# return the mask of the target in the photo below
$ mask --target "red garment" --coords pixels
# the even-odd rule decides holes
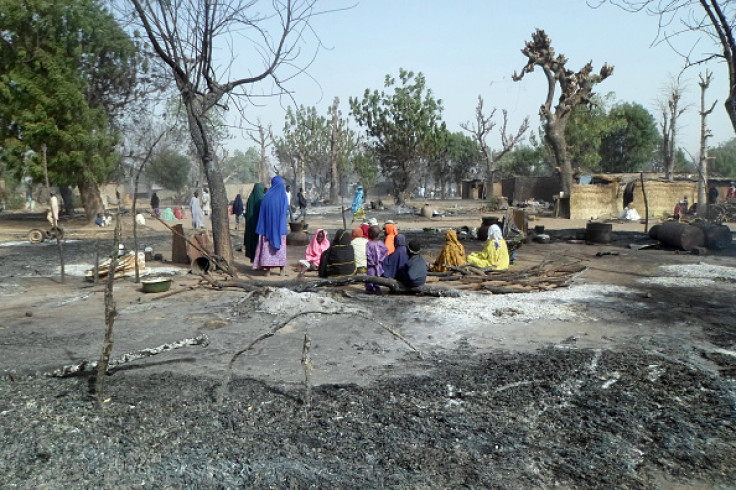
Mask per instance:
[[[361,228],[363,233],[363,237],[368,238],[368,231],[370,227],[370,225],[366,223],[365,223],[363,224],[362,224],[360,228]]]
[[[181,207],[175,207],[173,211],[175,217],[180,220],[183,219],[183,214],[180,208]]]

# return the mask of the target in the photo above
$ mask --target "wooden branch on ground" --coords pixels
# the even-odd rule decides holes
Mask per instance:
[[[221,256],[211,254],[182,234],[176,231],[160,218],[156,216],[152,216],[156,219],[173,233],[181,237],[190,245],[202,254],[206,258],[214,263],[219,268],[232,277],[238,277],[237,273],[224,258],[220,257]]]
[[[404,337],[394,329],[371,317],[357,312],[348,311],[344,312],[304,311],[291,316],[291,317],[284,322],[271,328],[268,332],[261,334],[244,348],[235,353],[228,364],[227,373],[223,382],[217,392],[216,400],[217,404],[222,404],[226,392],[232,377],[233,366],[237,358],[254,347],[259,342],[273,336],[277,332],[287,326],[293,321],[301,316],[313,314],[326,315],[349,315],[354,317],[358,317],[377,324],[382,328],[390,333],[396,338],[401,340],[413,350],[417,353],[420,359],[424,359],[423,353]],[[310,373],[313,366],[310,359]]]
[[[141,359],[192,345],[199,345],[206,346],[209,342],[209,338],[203,334],[193,338],[183,339],[172,343],[166,344],[150,349],[145,349],[129,353],[124,355],[120,358],[109,362],[106,373],[109,374],[117,367],[124,364]],[[51,372],[45,373],[46,376],[53,377],[67,377],[95,371],[98,365],[97,361],[84,360],[74,364],[68,365]]]
[[[333,287],[356,283],[371,283],[386,287],[394,294],[411,294],[436,297],[459,297],[460,293],[450,288],[440,288],[426,285],[415,288],[407,288],[399,282],[393,279],[364,275],[359,275],[334,278],[325,278],[307,282],[302,282],[293,280],[281,281],[244,281],[240,280],[216,281],[211,278],[207,279],[212,285],[219,288],[228,287],[236,287],[248,291],[254,291],[264,287],[272,287],[289,289],[296,292],[312,292],[321,287]]]

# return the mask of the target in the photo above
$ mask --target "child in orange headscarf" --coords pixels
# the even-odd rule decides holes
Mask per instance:
[[[398,233],[393,221],[390,220],[386,222],[384,230],[385,230],[385,244],[388,250],[388,256],[395,252],[395,245],[394,241],[395,237]]]

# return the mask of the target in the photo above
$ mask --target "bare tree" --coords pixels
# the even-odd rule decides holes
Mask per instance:
[[[565,129],[576,106],[590,104],[593,94],[593,86],[612,75],[614,67],[605,63],[598,74],[593,74],[592,62],[587,63],[580,71],[574,72],[566,68],[567,58],[561,54],[556,56],[550,40],[542,29],[537,29],[532,35],[532,41],[527,42],[521,52],[529,59],[519,75],[514,71],[513,80],[520,81],[525,74],[533,71],[536,65],[543,70],[548,82],[547,98],[540,108],[540,115],[543,124],[545,140],[550,147],[556,163],[560,170],[562,178],[561,187],[568,197],[573,185],[572,166],[567,154],[567,146],[565,136]],[[561,92],[553,113],[552,108],[557,84],[560,84]]]
[[[489,196],[493,197],[493,183],[496,172],[498,168],[498,162],[520,142],[529,127],[529,117],[524,119],[516,134],[510,134],[507,132],[508,122],[508,113],[506,109],[502,109],[503,119],[503,124],[500,130],[501,140],[502,146],[501,150],[495,153],[490,149],[487,143],[487,137],[496,125],[493,119],[497,109],[493,108],[486,117],[484,111],[484,100],[479,94],[476,109],[476,119],[475,123],[468,122],[461,124],[461,128],[472,134],[477,143],[481,154],[486,165],[486,177],[489,184]]]
[[[711,114],[715,107],[717,100],[713,102],[708,110],[705,106],[705,95],[712,78],[712,73],[706,70],[705,76],[699,75],[700,80],[699,85],[701,89],[701,105],[700,112],[701,120],[700,147],[698,163],[699,178],[698,181],[698,192],[697,211],[699,215],[704,215],[707,201],[708,183],[708,168],[707,139],[712,136],[711,132],[707,127],[707,116]]]
[[[668,181],[673,181],[676,156],[676,138],[677,134],[679,117],[686,111],[686,107],[682,106],[682,94],[683,90],[680,79],[682,72],[674,80],[668,91],[667,100],[661,103],[660,107],[662,115],[662,121],[661,126],[663,138],[661,150],[662,154],[662,160],[666,177]]]
[[[273,137],[271,127],[271,125],[264,126],[262,122],[258,120],[255,131],[248,131],[248,137],[259,146],[260,152],[260,157],[258,169],[258,182],[268,184],[269,180],[269,164],[267,153],[267,149],[273,142]]]
[[[339,199],[339,181],[338,166],[337,168],[339,145],[338,138],[340,127],[339,110],[339,97],[335,97],[331,109],[331,113],[332,117],[331,122],[330,151],[331,174],[330,201],[333,204],[337,203]]]
[[[236,104],[251,97],[254,84],[269,79],[273,82],[273,90],[265,95],[284,93],[283,82],[302,71],[297,65],[304,45],[313,33],[310,23],[316,0],[274,0],[270,3],[256,0],[175,0],[165,1],[131,0],[135,13],[155,52],[170,70],[186,111],[190,134],[202,165],[211,191],[214,251],[228,262],[232,262],[233,256],[227,213],[228,201],[222,175],[216,162],[213,139],[206,118],[209,111],[216,107],[224,107],[227,99]],[[260,65],[254,66],[253,60],[260,56]],[[240,62],[238,56],[247,57],[247,62]],[[236,70],[241,70],[244,75],[237,76]],[[224,52],[224,59],[217,56]],[[227,46],[231,51],[222,51]]]
[[[729,92],[724,104],[735,132],[736,130],[736,39],[733,32],[736,5],[730,0],[589,0],[588,4],[595,8],[605,3],[610,3],[631,12],[643,12],[660,18],[656,43],[665,42],[685,58],[687,66],[699,65],[714,59],[724,61],[728,68],[729,80]],[[695,57],[690,49],[687,53],[674,47],[674,38],[686,33],[702,34],[720,48],[720,53],[705,52]]]

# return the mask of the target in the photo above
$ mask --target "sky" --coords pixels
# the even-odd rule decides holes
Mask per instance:
[[[606,63],[616,66],[613,75],[595,87],[601,96],[613,92],[617,102],[636,102],[648,109],[659,124],[661,120],[661,104],[684,62],[667,44],[653,45],[657,36],[658,18],[641,13],[629,13],[607,3],[594,10],[581,0],[362,0],[357,4],[335,0],[324,0],[317,5],[327,9],[355,5],[349,9],[326,14],[313,19],[312,26],[324,45],[306,73],[287,83],[297,104],[316,107],[318,112],[325,115],[335,96],[339,97],[342,114],[349,114],[349,97],[361,97],[366,89],[382,91],[386,74],[397,76],[400,68],[423,73],[435,97],[443,100],[443,119],[450,131],[461,131],[460,124],[474,120],[478,96],[483,95],[486,109],[497,108],[495,133],[488,139],[492,148],[500,148],[501,109],[509,110],[509,130],[515,131],[528,115],[533,130],[539,127],[538,111],[547,94],[546,78],[539,69],[517,82],[512,81],[513,73],[522,69],[527,60],[520,51],[537,27],[546,31],[556,52],[568,56],[567,67],[576,71],[592,60],[595,73]],[[683,76],[685,113],[680,117],[678,145],[694,156],[698,155],[700,127],[700,98],[699,77],[706,67],[689,69]],[[713,135],[709,142],[713,146],[733,138],[734,132],[723,105],[728,89],[726,64],[711,63],[708,67],[714,76],[705,103],[718,102],[707,123]],[[294,103],[288,98],[270,98],[245,109],[248,120],[271,124],[275,134],[281,134],[286,106]],[[244,150],[255,145],[237,130],[227,148]],[[690,49],[696,39],[692,36],[678,39],[681,49]],[[717,52],[709,40],[701,39],[696,49]]]

